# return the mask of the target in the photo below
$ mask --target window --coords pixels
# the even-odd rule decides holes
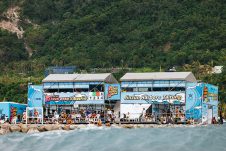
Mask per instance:
[[[133,92],[133,88],[122,88],[122,92]]]
[[[64,93],[69,92],[73,92],[73,89],[59,89],[59,92],[66,92]]]
[[[64,93],[69,92],[73,92],[73,89],[45,89],[44,91],[45,93],[49,93],[62,92],[66,92]]]
[[[149,88],[138,88],[138,91],[141,92],[148,92],[149,90]]]
[[[156,87],[152,89],[154,90],[152,91],[185,91],[185,87]]]
[[[103,92],[104,90],[104,86],[102,85],[89,85],[89,88],[90,92],[99,92],[97,91]]]
[[[74,89],[74,92],[88,92],[90,90],[87,88],[78,88]]]
[[[51,93],[58,92],[58,89],[45,89],[44,92],[47,93]]]

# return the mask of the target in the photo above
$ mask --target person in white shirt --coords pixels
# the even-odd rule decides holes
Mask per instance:
[[[144,109],[143,107],[142,114],[142,118],[144,118],[146,113],[145,107]]]
[[[12,120],[12,123],[15,124],[17,123],[17,116],[14,116]]]
[[[129,120],[130,116],[130,115],[129,111],[126,116],[126,119]]]
[[[109,115],[113,114],[112,113],[112,112],[109,108],[107,111],[108,116]]]

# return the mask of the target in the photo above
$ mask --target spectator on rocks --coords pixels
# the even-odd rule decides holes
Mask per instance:
[[[181,114],[180,118],[181,122],[185,122],[185,118],[184,114]]]
[[[222,111],[220,111],[219,118],[218,124],[219,122],[219,124],[223,124],[223,120]]]
[[[76,115],[76,121],[80,122],[81,120],[81,114],[79,113],[77,114]]]
[[[26,111],[24,111],[23,114],[22,118],[22,122],[24,122],[25,124],[26,120]]]
[[[166,116],[164,114],[162,117],[162,121],[161,122],[162,124],[166,124],[167,123]]]
[[[123,113],[123,117],[122,120],[125,121],[126,121],[126,115],[127,114]]]
[[[76,118],[77,114],[74,112],[72,112],[71,117],[71,118],[74,124],[75,122],[76,124]]]
[[[102,121],[99,119],[98,118],[97,126],[102,126]]]
[[[172,116],[168,116],[167,119],[167,124],[173,124],[173,120]]]
[[[129,122],[130,117],[130,113],[128,112],[126,116],[126,118]]]
[[[66,123],[68,124],[72,124],[73,123],[72,116],[71,114],[68,114],[66,118]]]
[[[59,113],[58,115],[57,111],[54,111],[53,121],[54,123],[58,123],[59,119]]]
[[[217,124],[216,118],[214,116],[212,119],[212,124]]]
[[[98,111],[97,116],[96,114],[97,119],[100,119],[100,111]]]
[[[91,118],[96,118],[96,112],[94,112],[91,114]]]
[[[12,119],[12,124],[17,124],[17,116],[15,115]]]

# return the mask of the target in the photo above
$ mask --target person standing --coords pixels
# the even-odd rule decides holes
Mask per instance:
[[[222,111],[220,111],[220,119],[219,124],[223,124],[223,120]]]

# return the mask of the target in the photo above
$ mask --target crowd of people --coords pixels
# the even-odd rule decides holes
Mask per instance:
[[[62,111],[60,114],[56,111],[55,110],[53,114],[49,114],[49,115],[45,117],[45,121],[48,123],[57,123],[68,124],[85,123],[99,123],[104,121],[107,122],[114,122],[116,117],[114,113],[114,110],[110,109],[104,110],[106,111],[102,110],[96,111],[97,110],[92,110],[86,109],[88,110],[82,109],[78,111],[71,111],[70,113],[66,113],[66,111]]]
[[[102,125],[103,122],[108,123],[116,123],[120,113],[115,113],[114,109],[108,108],[104,110],[97,110],[85,109],[75,110],[68,112],[64,110],[60,111],[62,112],[57,112],[57,110],[53,111],[53,113],[46,116],[44,116],[44,123],[48,123],[52,124],[56,123],[65,124],[88,123],[92,123],[100,125]],[[169,110],[165,111],[164,109],[161,113],[154,113],[156,112],[151,113],[147,112],[144,108],[137,118],[134,118],[134,115],[129,112],[125,113],[122,113],[122,116],[120,120],[122,122],[138,122],[144,123],[146,122],[162,124],[194,124],[195,120],[192,118],[186,119],[184,112],[184,111],[177,107],[176,107],[174,111],[175,112],[173,112]],[[33,123],[37,124],[42,122],[41,121],[40,115],[38,110],[34,110],[34,111],[28,113],[24,112],[22,117],[20,120],[16,117],[10,118],[4,115],[1,116],[1,123],[8,122],[14,124],[16,124],[18,121],[23,123],[27,122],[29,123]],[[218,123],[223,124],[222,116],[220,115],[221,118],[217,119],[214,116],[212,119],[212,124],[216,124]],[[30,117],[26,118],[27,114]]]
[[[157,123],[166,124],[183,123],[194,123],[194,120],[192,119],[186,119],[185,115],[183,110],[180,110],[177,106],[174,112],[173,112],[168,109],[167,111],[163,110],[162,111],[161,113],[153,112],[155,113],[148,113],[144,108],[143,111],[138,115],[136,115],[137,118],[131,118],[135,116],[133,115],[132,116],[130,112],[124,113],[123,114],[123,119],[122,117],[121,121],[130,122],[148,122]]]

